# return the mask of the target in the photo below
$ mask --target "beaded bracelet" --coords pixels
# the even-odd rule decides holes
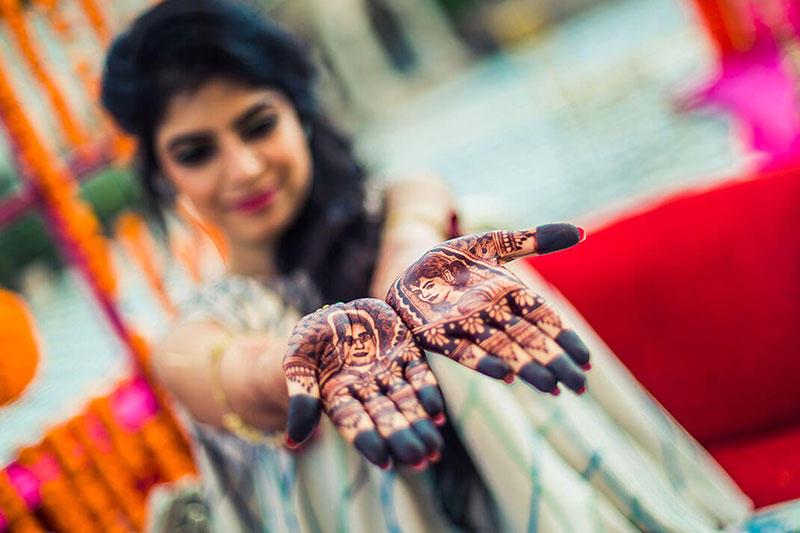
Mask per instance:
[[[236,413],[231,409],[222,385],[220,368],[223,355],[228,351],[231,341],[230,336],[213,347],[210,352],[212,374],[211,375],[211,384],[212,394],[223,412],[221,418],[222,426],[231,433],[252,444],[267,444],[273,446],[283,445],[286,441],[286,432],[278,430],[267,432],[248,424]]]

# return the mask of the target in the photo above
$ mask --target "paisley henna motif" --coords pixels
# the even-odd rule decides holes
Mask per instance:
[[[561,315],[539,296],[528,289],[510,272],[502,266],[505,262],[528,255],[546,253],[569,247],[580,241],[580,230],[570,224],[550,224],[526,231],[496,231],[462,237],[448,241],[426,253],[397,280],[387,295],[387,301],[407,324],[422,347],[445,355],[464,365],[496,378],[505,378],[514,373],[544,392],[558,393],[557,382],[561,381],[573,391],[582,392],[585,386],[585,377],[579,367],[589,365],[589,351]]]
[[[328,414],[346,440],[353,443],[373,463],[383,466],[388,465],[390,455],[398,461],[413,465],[425,464],[426,457],[436,457],[442,446],[442,438],[429,417],[442,418],[443,402],[437,383],[412,335],[391,307],[381,300],[361,299],[345,304],[335,304],[305,317],[296,326],[284,359],[284,368],[290,395],[288,430],[290,445],[305,441],[316,426],[321,408]]]

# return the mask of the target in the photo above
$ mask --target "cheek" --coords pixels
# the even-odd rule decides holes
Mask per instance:
[[[217,171],[212,163],[199,169],[188,169],[168,161],[161,166],[165,176],[159,179],[166,179],[179,195],[184,195],[200,213],[205,218],[217,222],[221,215],[219,204],[219,183],[215,176]]]

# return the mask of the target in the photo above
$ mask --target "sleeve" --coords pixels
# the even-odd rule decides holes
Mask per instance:
[[[207,284],[181,308],[181,322],[204,320],[211,320],[231,329],[243,331],[270,330],[290,332],[300,317],[299,313],[276,291],[251,278],[229,276]]]

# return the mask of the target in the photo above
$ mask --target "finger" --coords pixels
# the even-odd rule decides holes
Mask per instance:
[[[425,445],[428,457],[438,456],[443,444],[443,439],[423,408],[410,384],[398,379],[386,389],[386,395],[392,400],[399,411],[403,414],[410,425],[420,439]]]
[[[374,423],[380,436],[385,440],[393,456],[397,461],[414,466],[424,463],[427,455],[425,445],[411,428],[408,422],[388,397],[380,394],[376,394],[363,402],[364,407]]]
[[[517,371],[517,375],[522,379],[542,392],[550,393],[556,395],[558,394],[557,379],[553,373],[536,361],[528,361]]]
[[[309,437],[310,437],[320,418],[321,408],[320,400],[309,395],[300,395],[290,396],[287,420],[287,445],[291,448],[297,447]]]
[[[316,362],[307,352],[308,348],[296,334],[290,342],[289,350],[284,358],[283,366],[289,395],[289,407],[287,421],[287,446],[296,447],[311,435],[319,420],[321,407],[319,388],[316,373],[317,368]]]
[[[575,332],[570,327],[565,317],[538,295],[527,289],[521,289],[510,294],[507,299],[513,311],[530,323],[534,324],[541,330],[554,339],[557,344],[567,352],[574,362],[584,368],[589,362],[591,353]]]
[[[569,355],[575,363],[583,368],[588,370],[588,366],[590,361],[590,354],[589,350],[579,337],[575,331],[570,329],[564,329],[554,337],[555,342],[559,344]]]
[[[532,230],[514,231],[496,231],[492,233],[499,259],[504,262],[522,257],[536,254],[540,255],[565,249],[575,245],[584,238],[584,230],[571,224],[558,223],[556,224],[548,224],[539,226]]]
[[[326,407],[332,421],[345,439],[350,442],[372,463],[385,469],[389,464],[389,449],[377,429],[371,417],[360,401],[347,394],[341,394],[334,397]]]
[[[436,378],[423,357],[420,349],[415,346],[404,355],[404,359],[408,361],[404,369],[404,376],[407,381],[415,391],[426,412],[432,417],[437,420],[442,416],[444,409],[444,403]]]
[[[557,389],[557,379],[553,373],[546,368],[544,364],[550,362],[551,357],[545,350],[538,348],[531,353],[505,332],[494,327],[488,326],[489,336],[481,342],[481,347],[487,351],[496,355],[509,365],[513,372],[532,385],[543,392],[554,393]],[[545,335],[540,335],[540,339],[546,339]],[[541,357],[541,361],[535,359]]]
[[[562,382],[570,389],[579,394],[585,392],[586,382],[586,378],[584,372],[577,366],[573,360],[564,354],[559,356],[554,359],[547,365],[547,369],[555,375],[558,380]]]
[[[461,339],[459,343],[449,356],[451,358],[461,364],[493,378],[501,379],[507,375],[511,370],[508,364],[494,355],[490,354],[479,346],[467,339]]]
[[[558,380],[563,382],[567,387],[576,392],[582,391],[585,386],[585,376],[575,363],[563,352],[562,348],[536,326],[518,317],[510,317],[503,326],[505,333],[523,347],[529,355],[542,365]]]

